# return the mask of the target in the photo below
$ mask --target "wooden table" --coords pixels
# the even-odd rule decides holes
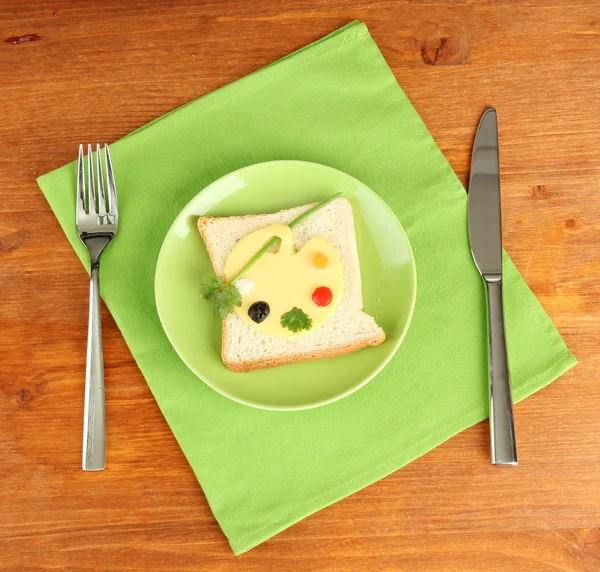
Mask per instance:
[[[22,2],[4,0],[0,8],[0,193],[0,570],[188,571],[397,570],[467,571],[496,570],[600,570],[600,137],[600,6],[596,0],[423,2],[338,0],[165,2],[33,0]],[[477,425],[391,476],[309,518],[241,557],[234,557],[198,485],[108,312],[104,311],[109,467],[104,473],[84,473],[79,469],[88,289],[86,276],[37,186],[35,177],[74,159],[79,142],[112,141],[168,111],[259,68],[315,40],[354,18],[365,21],[397,78],[462,181],[466,182],[474,132],[483,107],[496,105],[500,124],[505,246],[581,364],[548,387],[516,407],[521,466],[506,470],[488,465],[488,423]]]

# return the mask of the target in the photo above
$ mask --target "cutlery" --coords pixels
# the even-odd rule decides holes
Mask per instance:
[[[504,323],[502,288],[502,239],[497,118],[495,108],[487,108],[481,118],[473,147],[468,199],[468,223],[470,244],[474,261],[485,283],[487,295],[487,311],[489,354],[489,409],[492,464],[505,465],[517,465],[516,443]]]
[[[115,180],[108,145],[104,145],[105,159],[105,177],[103,177],[100,145],[96,145],[95,171],[91,145],[87,146],[87,176],[84,162],[83,145],[79,146],[76,210],[76,224],[79,237],[90,253],[91,267],[88,332],[85,389],[82,467],[84,471],[94,471],[103,470],[105,466],[105,417],[104,372],[100,304],[99,279],[99,265],[101,254],[116,236],[118,225],[118,213]],[[104,179],[106,180],[106,193]]]

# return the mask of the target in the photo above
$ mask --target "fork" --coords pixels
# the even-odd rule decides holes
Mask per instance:
[[[76,209],[76,224],[79,237],[90,253],[91,265],[88,331],[85,388],[82,470],[87,471],[103,470],[105,466],[105,416],[104,373],[99,286],[99,265],[101,254],[115,237],[118,226],[118,213],[115,180],[108,145],[104,145],[105,157],[107,194],[105,189],[100,149],[100,145],[96,144],[96,167],[94,172],[92,153],[92,146],[88,144],[87,151],[87,186],[83,150],[83,145],[79,145]]]

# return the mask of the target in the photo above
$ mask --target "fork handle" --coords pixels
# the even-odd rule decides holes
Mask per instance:
[[[99,283],[99,265],[96,261],[91,267],[87,354],[85,386],[84,421],[82,463],[83,471],[97,471],[105,469],[105,410],[104,375]]]

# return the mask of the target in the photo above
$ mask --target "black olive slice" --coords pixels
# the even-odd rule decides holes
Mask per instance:
[[[256,302],[249,307],[248,312],[249,317],[256,323],[261,323],[269,316],[270,310],[269,304],[263,301],[258,301],[260,302]]]

